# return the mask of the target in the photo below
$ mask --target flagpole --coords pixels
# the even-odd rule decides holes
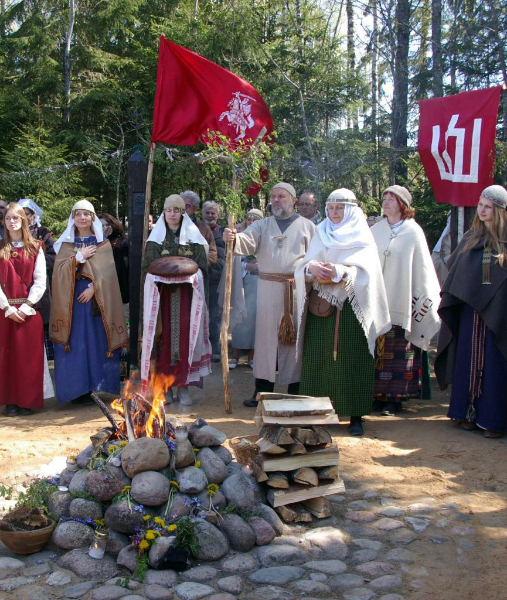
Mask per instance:
[[[146,181],[145,196],[144,216],[141,261],[141,265],[143,264],[146,250],[146,241],[148,237],[149,218],[151,207],[151,199],[152,185],[154,166],[154,157],[156,145],[156,142],[151,142],[150,145],[148,165]],[[137,350],[138,364],[140,359],[142,339],[143,329],[142,319],[140,317],[138,327],[138,346]],[[142,277],[141,281],[140,298],[140,306],[141,308],[140,315],[143,315],[144,278]]]
[[[230,322],[230,307],[232,283],[232,273],[233,261],[234,241],[226,242],[225,279],[225,284],[222,321],[220,337],[221,345],[221,358],[223,382],[225,410],[227,414],[232,414],[231,397],[229,382],[228,345],[228,334]],[[238,178],[234,169],[232,179],[232,190],[234,194],[238,188]],[[234,213],[228,213],[228,226],[233,231],[235,223],[235,217]]]

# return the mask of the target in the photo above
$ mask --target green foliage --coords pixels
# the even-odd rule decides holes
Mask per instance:
[[[42,509],[49,516],[48,503],[51,494],[57,490],[57,486],[46,479],[33,479],[25,492],[21,492],[18,496],[16,504],[14,508],[16,509],[21,507],[38,508]]]
[[[122,587],[128,590],[130,590],[130,578],[126,577],[122,578],[118,578],[115,583],[116,586]],[[143,579],[144,577],[144,572],[143,574]]]
[[[149,568],[149,557],[147,553],[142,554],[137,554],[136,559],[136,569],[134,573],[134,577],[140,582],[144,582],[145,577],[146,573]]]
[[[5,485],[1,484],[0,485],[0,497],[4,498],[8,500],[12,499],[13,493],[14,491],[12,487],[6,487]]]
[[[192,553],[198,552],[199,546],[199,541],[195,529],[195,525],[189,517],[181,517],[177,523],[177,528],[175,532],[177,546],[187,550]]]

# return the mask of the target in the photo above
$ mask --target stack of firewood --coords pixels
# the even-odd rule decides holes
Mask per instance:
[[[261,427],[256,445],[260,448],[260,453],[256,461],[262,471],[255,473],[258,480],[265,480],[268,487],[267,499],[285,522],[308,522],[312,520],[312,515],[318,518],[325,518],[331,515],[331,503],[324,496],[344,492],[344,487],[338,473],[339,451],[326,427],[339,422],[329,398],[319,398],[268,393],[260,393],[257,397],[259,401],[255,418],[256,424]]]

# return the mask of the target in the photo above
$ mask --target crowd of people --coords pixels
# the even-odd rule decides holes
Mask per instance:
[[[314,192],[304,191],[299,198],[293,185],[280,181],[271,190],[267,215],[253,207],[234,228],[220,226],[221,206],[210,200],[201,205],[202,221],[197,218],[201,200],[191,189],[166,198],[161,216],[151,224],[142,265],[144,292],[141,377],[147,379],[151,371],[166,377],[166,403],[192,404],[191,386],[202,386],[204,377],[211,372],[211,362],[221,360],[220,334],[225,282],[224,269],[227,246],[233,249],[230,370],[238,367],[243,351],[254,376],[254,389],[243,405],[255,408],[258,393],[273,391],[275,383],[286,384],[288,393],[330,397],[339,417],[350,417],[350,435],[364,434],[364,417],[375,410],[388,417],[399,413],[406,399],[424,397],[424,382],[429,380],[428,350],[439,335],[435,371],[440,387],[452,384],[448,416],[467,430],[480,428],[489,439],[507,432],[507,403],[503,402],[507,380],[507,333],[503,300],[506,286],[507,191],[498,184],[483,190],[472,225],[451,255],[450,222],[431,255],[423,231],[417,223],[409,189],[393,184],[382,193],[382,215],[374,218],[365,216],[353,191],[341,187],[328,195],[322,215]],[[84,199],[74,204],[65,230],[56,241],[41,223],[43,212],[31,198],[8,203],[0,199],[0,390],[0,401],[8,416],[27,415],[43,406],[44,399],[56,395],[59,403],[89,404],[92,391],[120,394],[120,352],[129,344],[125,305],[129,302],[128,243],[122,223],[107,212],[97,215],[92,203]],[[30,356],[30,371],[19,369],[20,357]],[[54,359],[54,389],[47,364]]]

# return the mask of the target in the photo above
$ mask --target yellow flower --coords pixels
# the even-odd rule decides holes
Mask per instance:
[[[126,494],[131,488],[131,485],[128,485],[124,486],[124,487],[121,492],[122,494]]]
[[[219,490],[219,486],[217,484],[213,483],[209,484],[206,487],[208,495],[212,497],[216,495],[216,494]]]
[[[195,467],[200,467],[201,465],[201,461],[195,461]]]
[[[146,540],[150,540],[150,541],[155,539],[156,535],[155,536],[155,531],[151,530],[148,530],[145,535]]]
[[[200,448],[193,448],[193,452],[196,453],[198,453],[200,450]]]
[[[177,529],[177,525],[173,524],[169,525],[171,526],[168,526],[167,530],[170,532],[172,532],[176,530]]]
[[[118,445],[122,448],[126,447],[127,446],[129,442],[125,440],[122,440]]]
[[[164,526],[165,528],[165,523],[163,519],[159,517],[155,517],[154,520],[156,524],[163,528]]]
[[[170,480],[170,485],[177,489],[179,489],[179,485],[177,481],[173,480]]]
[[[145,515],[143,518],[144,521],[148,521],[150,520],[152,516],[148,514],[149,515]]]
[[[142,552],[148,548],[149,548],[149,544],[146,540],[142,540],[139,545],[138,548],[140,552]]]
[[[105,519],[95,519],[94,521],[97,525],[101,526],[105,526]]]

